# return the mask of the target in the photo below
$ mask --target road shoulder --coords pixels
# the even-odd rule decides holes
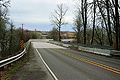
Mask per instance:
[[[29,60],[24,66],[17,70],[15,74],[12,76],[11,80],[53,80],[52,76],[50,74],[46,68],[42,61],[39,57],[37,53],[34,48],[31,48],[30,51],[29,56]]]

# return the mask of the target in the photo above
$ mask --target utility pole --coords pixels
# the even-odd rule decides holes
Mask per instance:
[[[22,35],[21,39],[23,40],[23,28],[24,24],[22,24],[22,33],[21,37]]]
[[[20,49],[23,50],[24,48],[24,42],[23,37],[24,39],[23,34],[23,28],[24,24],[22,24],[22,30],[20,43]]]

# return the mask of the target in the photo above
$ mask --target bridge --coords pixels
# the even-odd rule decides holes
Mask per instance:
[[[74,50],[68,47],[62,46],[57,44],[57,45],[49,40],[44,39],[40,40],[36,39],[38,40],[30,40],[29,43],[30,49],[25,48],[27,49],[25,50],[29,50],[29,53],[24,50],[19,56],[16,56],[12,58],[2,61],[0,61],[0,65],[3,65],[8,64],[13,61],[13,62],[18,59],[21,59],[24,55],[25,53],[28,57],[29,55],[29,61],[27,62],[13,74],[12,75],[11,80],[120,80],[120,59],[113,58],[109,56],[98,55],[87,52],[76,50]],[[2,63],[3,61],[4,63]]]

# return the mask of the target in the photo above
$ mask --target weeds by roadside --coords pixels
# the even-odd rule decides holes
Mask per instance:
[[[28,52],[20,59],[14,62],[9,65],[5,66],[3,70],[1,71],[0,72],[1,72],[1,76],[0,80],[11,80],[12,75],[19,69],[23,66],[25,66],[23,65],[29,61],[29,56],[30,50],[28,50]],[[29,49],[31,48],[30,46]]]

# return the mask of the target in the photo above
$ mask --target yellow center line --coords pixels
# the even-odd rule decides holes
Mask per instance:
[[[64,51],[66,53],[63,53],[63,50],[62,52],[58,50],[60,49],[55,50],[57,49],[53,49],[56,51],[63,54],[64,55],[68,56],[80,61],[93,65],[101,68],[112,72],[116,73],[120,75],[120,69],[115,68],[107,65],[96,62],[85,58],[83,58],[74,54],[67,53]]]
[[[90,61],[90,62],[98,65],[103,66],[107,68],[109,68],[113,70],[119,71],[120,73],[120,70],[116,68],[111,67],[103,64],[94,62],[95,61]]]

